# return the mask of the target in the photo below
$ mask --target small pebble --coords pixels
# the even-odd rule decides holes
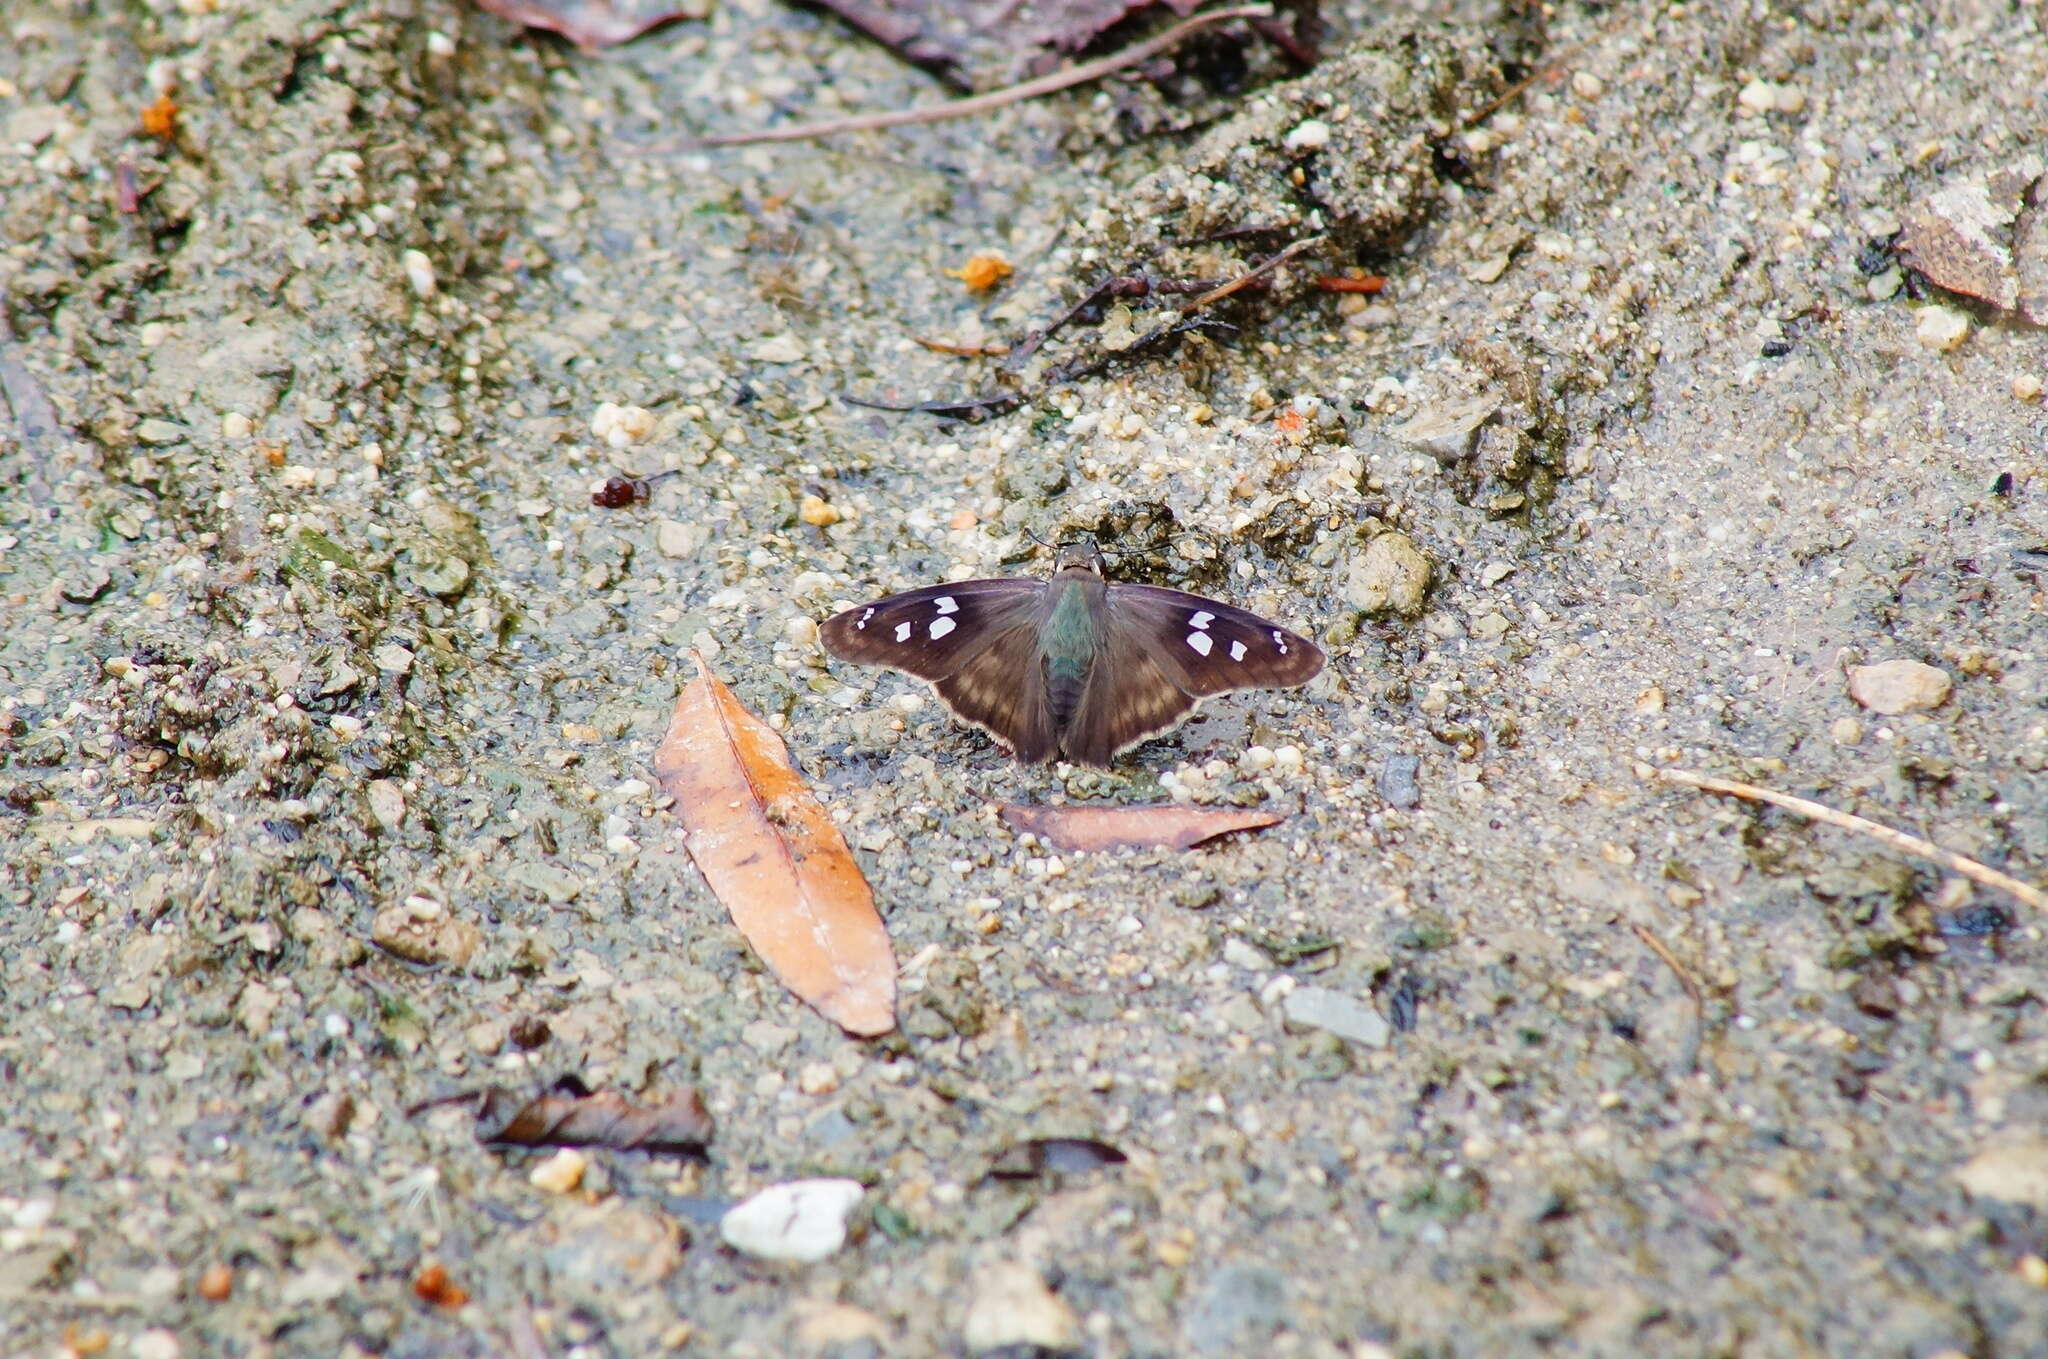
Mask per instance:
[[[1884,715],[1897,715],[1939,707],[1949,695],[1953,683],[1947,673],[1936,667],[1912,660],[1895,659],[1876,664],[1851,667],[1848,679],[1849,695],[1861,706]]]
[[[1588,100],[1598,99],[1604,92],[1604,83],[1598,75],[1588,71],[1578,71],[1571,76],[1571,85],[1574,95],[1581,99]]]
[[[140,1333],[130,1343],[128,1352],[132,1359],[180,1359],[182,1351],[180,1342],[173,1331],[162,1328],[154,1328]]]
[[[1328,145],[1332,136],[1332,130],[1329,124],[1319,119],[1307,119],[1284,135],[1283,144],[1287,150],[1294,151],[1318,150]]]
[[[1348,1041],[1371,1047],[1386,1047],[1391,1040],[1391,1026],[1367,1003],[1349,994],[1318,986],[1300,986],[1283,999],[1283,1014],[1289,1023],[1324,1030]]]
[[[234,1275],[232,1267],[222,1263],[214,1263],[204,1268],[197,1281],[196,1290],[201,1298],[213,1302],[220,1302],[232,1295]]]
[[[1966,340],[1970,332],[1970,321],[1966,314],[1957,309],[1941,305],[1930,305],[1920,309],[1915,320],[1915,339],[1921,346],[1941,352],[1953,351]]]
[[[221,430],[223,437],[230,439],[239,439],[248,437],[253,433],[254,425],[250,417],[239,412],[230,412],[222,417]]]
[[[423,299],[434,297],[438,289],[434,266],[430,258],[422,252],[415,249],[407,249],[403,255],[403,267],[410,285],[417,296]]]
[[[2014,398],[2023,402],[2030,402],[2040,398],[2044,389],[2044,382],[2041,376],[2030,372],[2016,376],[2012,381],[2011,388]]]
[[[804,1066],[798,1074],[797,1087],[802,1094],[820,1096],[830,1094],[838,1090],[840,1085],[839,1072],[829,1063],[812,1063]]]
[[[750,347],[749,356],[758,362],[771,363],[792,363],[800,361],[805,357],[806,351],[801,341],[792,334],[784,333],[762,339]]]
[[[859,1182],[845,1179],[817,1179],[787,1182],[771,1186],[730,1209],[720,1220],[720,1234],[727,1244],[755,1258],[803,1263],[819,1262],[837,1252],[845,1244],[847,1218],[865,1195]]]
[[[561,1194],[572,1192],[580,1185],[588,1163],[586,1155],[575,1148],[561,1148],[552,1155],[535,1165],[528,1176],[530,1183],[546,1192]]]
[[[1001,1261],[976,1269],[970,1284],[972,1294],[961,1335],[969,1352],[977,1354],[998,1350],[1032,1353],[1066,1353],[1081,1348],[1082,1332],[1076,1313],[1046,1286],[1037,1269],[1020,1261]]]
[[[1343,587],[1345,600],[1354,607],[1369,613],[1390,612],[1411,617],[1421,613],[1431,573],[1430,562],[1406,535],[1396,532],[1376,535],[1351,565]]]
[[[1864,734],[1862,724],[1855,718],[1846,716],[1837,719],[1830,725],[1830,736],[1835,744],[1843,746],[1853,746],[1859,744]]]
[[[613,449],[623,449],[646,441],[656,432],[659,422],[654,413],[642,407],[602,402],[593,414],[590,424],[591,435]]]
[[[828,526],[840,522],[843,516],[840,510],[816,495],[807,495],[802,498],[799,508],[799,516],[805,524],[820,527]]]

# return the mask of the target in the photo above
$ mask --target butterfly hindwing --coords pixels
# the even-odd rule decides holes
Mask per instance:
[[[1069,759],[1085,764],[1106,768],[1117,753],[1180,724],[1199,702],[1159,662],[1138,636],[1120,636],[1119,620],[1112,620],[1107,634],[1106,663],[1095,666],[1076,708],[1059,741]]]
[[[954,582],[901,593],[842,612],[820,625],[820,640],[829,654],[854,663],[891,667],[935,683],[956,673],[975,656],[1022,627],[1035,626],[1035,615],[1045,589],[1043,581],[1021,578]]]
[[[1106,606],[1120,633],[1128,632],[1132,641],[1118,651],[1144,650],[1156,657],[1161,670],[1179,687],[1198,700],[1235,689],[1259,687],[1294,687],[1314,678],[1323,669],[1324,655],[1314,643],[1253,613],[1222,602],[1176,590],[1142,585],[1111,585]]]
[[[1017,759],[1028,764],[1042,763],[1053,756],[1060,738],[1047,696],[1043,666],[1039,663],[1036,620],[1014,628],[984,647],[950,675],[934,683],[934,690],[955,716],[983,730],[1010,747]]]

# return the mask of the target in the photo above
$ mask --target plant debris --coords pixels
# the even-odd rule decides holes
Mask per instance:
[[[2005,311],[2016,311],[2036,324],[2048,324],[2048,164],[2039,154],[2028,154],[1990,173],[1946,186],[1916,203],[1905,215],[1895,249],[1902,260],[1941,288],[1985,301]]]
[[[895,1028],[896,967],[893,950],[865,879],[839,830],[793,766],[781,737],[744,707],[692,652],[699,676],[679,696],[668,732],[653,756],[654,773],[673,798],[690,856],[751,946],[790,990],[852,1034],[875,1037]]]
[[[598,1146],[610,1149],[700,1155],[712,1139],[714,1123],[695,1089],[682,1088],[657,1105],[635,1105],[613,1090],[592,1092],[574,1075],[562,1075],[542,1093],[524,1099],[500,1086],[428,1102],[408,1110],[409,1116],[431,1106],[476,1098],[475,1131],[478,1142],[495,1147],[553,1147]]]
[[[481,9],[522,26],[558,33],[588,51],[623,43],[661,24],[684,18],[704,18],[709,7],[700,0],[678,6],[651,0],[475,0]]]
[[[999,809],[1002,820],[1016,830],[1031,833],[1062,851],[1099,851],[1120,848],[1164,847],[1187,850],[1229,833],[1270,827],[1287,819],[1284,814],[1223,808],[1198,808],[1173,803],[1124,807],[1052,807],[1010,803]]]
[[[444,1265],[437,1261],[428,1261],[423,1263],[412,1279],[412,1290],[415,1296],[428,1304],[448,1310],[456,1310],[467,1304],[470,1299],[469,1292],[453,1281]]]
[[[1092,1139],[1072,1137],[1049,1137],[1018,1142],[997,1156],[988,1173],[991,1178],[1006,1180],[1036,1179],[1051,1174],[1074,1174],[1127,1163],[1130,1158],[1114,1145]]]

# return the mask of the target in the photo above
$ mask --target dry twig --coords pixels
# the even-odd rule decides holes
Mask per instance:
[[[1877,840],[1900,852],[1937,863],[1983,885],[2003,891],[2037,910],[2048,911],[2048,893],[2016,878],[1928,841],[1873,821],[1813,801],[1755,785],[1698,774],[1678,769],[1660,769],[1638,764],[1637,776],[1765,803]]]
[[[1005,88],[939,104],[830,119],[748,133],[728,134],[703,138],[690,145],[695,148],[799,141],[849,132],[883,129],[975,115],[1089,82],[1142,63],[1171,48],[1196,31],[1231,19],[1268,17],[1273,12],[1269,5],[1245,5],[1210,11],[1190,17],[1150,39],[1113,54]]]
[[[1631,928],[1638,937],[1675,974],[1691,1003],[1694,1020],[1679,1064],[1686,1070],[1696,1069],[1705,1023],[1705,999],[1698,982],[1669,949],[1652,931],[1638,923],[1632,923]]]

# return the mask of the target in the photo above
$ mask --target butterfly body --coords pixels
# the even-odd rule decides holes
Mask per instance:
[[[1202,699],[1237,688],[1299,686],[1321,671],[1323,654],[1308,640],[1235,606],[1172,589],[1107,583],[1093,546],[1063,549],[1051,579],[1015,578],[955,582],[906,592],[843,612],[820,626],[826,651],[842,660],[892,667],[927,681],[955,715],[1009,745],[1022,763],[1041,763],[1057,756],[1105,768],[1116,754],[1179,724]]]

